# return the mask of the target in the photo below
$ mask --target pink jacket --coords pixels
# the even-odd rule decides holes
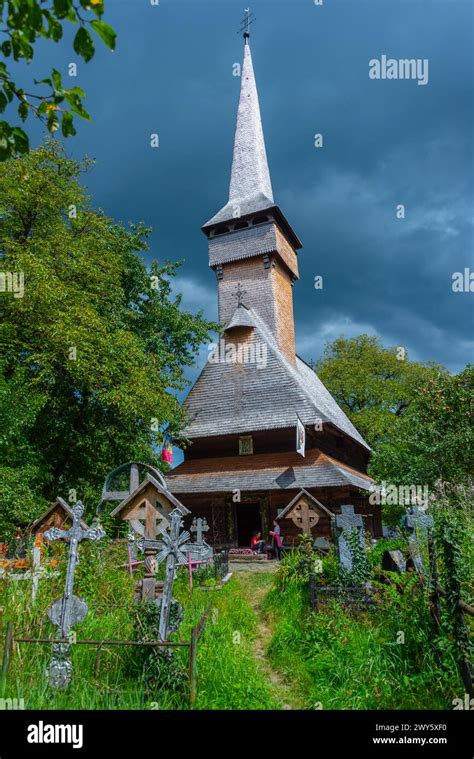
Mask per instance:
[[[273,536],[273,541],[271,542],[275,542],[278,548],[281,548],[282,544],[282,540],[280,534],[280,527],[278,526],[274,528],[272,538]]]

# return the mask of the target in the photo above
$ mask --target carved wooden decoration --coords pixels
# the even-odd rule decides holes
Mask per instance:
[[[136,599],[144,601],[153,601],[162,594],[163,584],[155,578],[156,566],[156,539],[166,534],[171,525],[170,514],[176,510],[182,516],[189,514],[189,510],[174,497],[154,476],[147,474],[144,481],[132,492],[112,511],[111,516],[120,518],[128,522],[130,526],[144,541],[145,556],[144,561],[144,578],[138,582],[136,590]]]
[[[301,529],[303,533],[311,535],[312,528],[319,522],[320,516],[307,502],[303,497],[295,504],[290,512],[286,516],[292,520],[295,525]]]
[[[305,534],[311,536],[314,528],[319,522],[322,516],[330,520],[331,525],[334,520],[334,514],[308,491],[302,488],[286,507],[278,513],[277,520],[291,519],[296,526]]]
[[[120,518],[129,522],[133,530],[142,538],[155,539],[157,535],[165,531],[170,525],[169,514],[177,507],[183,515],[190,513],[177,499],[152,476],[148,474],[143,482],[131,493],[112,511],[111,516]]]
[[[48,530],[53,527],[61,529],[65,528],[73,524],[73,507],[60,497],[57,497],[53,504],[37,519],[31,524],[31,533],[35,535],[43,534]],[[81,524],[84,529],[88,526],[82,521]]]

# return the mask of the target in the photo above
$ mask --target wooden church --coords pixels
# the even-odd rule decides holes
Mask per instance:
[[[168,487],[191,512],[206,518],[210,527],[206,540],[215,546],[249,546],[251,534],[259,529],[266,540],[274,519],[279,519],[286,544],[302,531],[302,521],[293,510],[311,509],[312,519],[306,521],[314,538],[328,539],[341,506],[351,504],[364,518],[364,528],[375,536],[381,535],[380,507],[368,504],[367,492],[373,483],[366,473],[370,448],[318,378],[312,368],[296,355],[293,310],[293,286],[298,279],[298,253],[302,244],[274,199],[267,159],[248,33],[246,33],[228,203],[201,228],[208,238],[209,264],[217,279],[218,319],[224,327],[222,337],[187,397],[188,424],[184,433],[192,444],[186,449],[184,461],[167,475]]]

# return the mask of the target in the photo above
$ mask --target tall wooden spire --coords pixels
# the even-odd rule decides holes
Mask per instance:
[[[299,277],[296,252],[301,244],[274,200],[268,164],[257,89],[249,42],[249,35],[247,30],[244,35],[244,50],[228,200],[225,206],[203,226],[203,230],[209,239],[209,264],[216,272],[218,281],[219,321],[227,324],[235,311],[235,299],[232,295],[238,282],[242,282],[247,293],[246,304],[257,311],[270,329],[279,346],[291,362],[295,363],[295,349],[292,292],[292,283]]]

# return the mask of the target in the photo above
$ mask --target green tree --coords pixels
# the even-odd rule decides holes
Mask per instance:
[[[94,208],[79,181],[80,172],[91,165],[87,160],[80,164],[66,157],[62,147],[52,138],[46,145],[22,157],[0,164],[0,251],[2,271],[24,276],[24,293],[0,292],[1,341],[0,382],[1,408],[0,445],[0,521],[22,526],[43,509],[46,500],[75,488],[78,497],[95,505],[100,494],[99,487],[106,472],[126,459],[136,458],[157,464],[156,446],[161,443],[164,429],[177,440],[185,418],[175,393],[185,387],[184,368],[193,365],[196,353],[215,325],[182,310],[180,297],[172,296],[171,281],[178,265],[153,262],[149,270],[143,261],[149,231],[141,225],[125,228]]]
[[[41,38],[57,43],[62,39],[64,23],[78,26],[73,42],[73,50],[87,62],[94,56],[95,48],[92,32],[100,37],[111,50],[115,50],[116,32],[103,19],[105,0],[0,0],[0,29],[5,39],[0,45],[0,53],[5,58],[29,63],[33,60],[35,43]],[[83,105],[84,91],[76,86],[69,88],[64,87],[60,71],[53,68],[50,75],[33,83],[40,88],[26,91],[14,81],[5,62],[0,60],[0,113],[4,112],[9,104],[16,105],[19,117],[24,122],[31,112],[42,120],[51,134],[57,131],[61,125],[62,134],[67,137],[75,134],[74,114],[89,120],[89,115]],[[11,156],[27,153],[29,149],[28,136],[22,128],[0,119],[0,162]]]
[[[435,483],[468,484],[474,474],[474,367],[469,365],[457,375],[438,373],[426,380],[415,390],[410,404],[399,423],[387,438],[376,447],[371,466],[371,473],[379,480],[384,480],[398,484],[423,484],[433,488]]]
[[[446,375],[448,371],[440,366],[410,361],[404,349],[395,347],[387,348],[383,347],[377,337],[361,335],[350,339],[341,337],[326,345],[324,355],[315,365],[316,372],[338,403],[370,445],[374,446],[391,436],[414,398],[416,389],[425,380],[440,373]]]

